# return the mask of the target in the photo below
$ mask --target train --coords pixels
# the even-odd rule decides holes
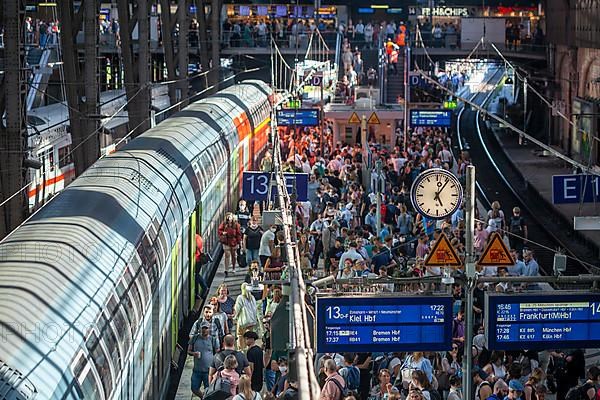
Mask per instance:
[[[31,211],[36,209],[67,186],[75,177],[75,170],[73,161],[70,155],[71,151],[71,139],[68,106],[63,102],[53,104],[29,110],[27,116],[29,157],[40,162],[40,169],[30,169],[28,173],[29,186],[27,192],[28,204]],[[101,154],[106,154],[115,150],[115,140],[126,135],[128,119],[126,110],[120,111],[127,101],[125,91],[121,89],[105,91],[100,94],[100,115],[104,116],[100,121],[104,134],[100,135],[101,143]],[[159,115],[155,120],[161,122],[163,113],[170,105],[167,85],[157,85],[151,89],[152,105]]]
[[[99,160],[0,242],[0,393],[7,399],[101,399],[163,399],[168,388],[172,362],[176,358],[179,332],[195,301],[195,233],[201,233],[207,253],[219,250],[217,226],[240,196],[242,170],[254,168],[269,144],[273,103],[278,97],[267,83],[248,79],[194,103],[144,133],[115,152]]]

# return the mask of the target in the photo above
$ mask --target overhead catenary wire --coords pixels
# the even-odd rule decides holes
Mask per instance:
[[[513,124],[481,107],[468,99],[457,94],[442,85],[423,71],[420,68],[416,62],[415,65],[415,70],[426,80],[442,90],[467,104],[493,119],[505,125],[514,131],[522,135],[528,140],[561,159],[574,166],[579,168],[583,171],[600,177],[600,172],[593,169],[559,152],[555,149],[535,138]]]
[[[575,122],[570,119],[555,106],[549,101],[534,87],[528,82],[526,82],[526,86],[530,89],[549,107],[559,116],[569,123],[573,127],[579,132],[586,133],[583,129],[579,128]],[[516,77],[524,82],[524,77],[517,72],[517,68],[507,59],[497,47],[494,43],[490,42],[491,46],[507,65],[511,67]],[[593,139],[600,141],[600,139],[596,137],[592,136]]]

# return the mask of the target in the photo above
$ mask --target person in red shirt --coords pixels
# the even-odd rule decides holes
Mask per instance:
[[[231,266],[231,272],[235,273],[237,253],[237,249],[242,239],[241,228],[238,222],[234,218],[233,213],[227,213],[225,221],[219,226],[218,230],[219,238],[223,246],[225,261],[225,275],[227,276]]]

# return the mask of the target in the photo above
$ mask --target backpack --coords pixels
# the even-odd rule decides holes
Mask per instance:
[[[224,400],[231,397],[231,393],[232,383],[228,378],[222,376],[221,371],[224,369],[221,367],[218,371],[215,379],[209,386],[204,397],[204,400]]]
[[[339,400],[341,400],[353,394],[348,388],[347,383],[343,388],[341,385],[336,379],[332,378],[327,378],[324,383],[331,381],[337,386],[340,391],[340,395]]]
[[[594,385],[588,382],[574,387],[569,390],[565,396],[565,400],[590,400],[586,393],[589,389],[593,388],[595,389]]]
[[[358,368],[354,366],[348,366],[343,368],[347,370],[346,379],[346,387],[351,391],[355,391],[359,389],[360,383],[360,372]]]
[[[440,397],[440,392],[437,390],[432,390],[434,389],[430,390],[429,389],[430,399],[433,400],[442,400],[441,395]]]

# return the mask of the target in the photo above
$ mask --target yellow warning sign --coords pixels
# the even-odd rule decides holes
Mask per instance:
[[[441,233],[439,237],[426,259],[423,265],[432,267],[436,266],[451,266],[458,267],[462,265],[462,263],[455,250],[444,233]]]
[[[367,124],[380,124],[380,121],[376,113],[374,111],[369,118],[367,122],[369,123]]]
[[[496,232],[494,232],[489,243],[484,250],[477,264],[480,266],[512,266],[515,262],[512,257],[501,236]]]
[[[356,112],[353,112],[351,116],[348,121],[348,123],[355,124],[359,123],[361,122],[359,117]]]

